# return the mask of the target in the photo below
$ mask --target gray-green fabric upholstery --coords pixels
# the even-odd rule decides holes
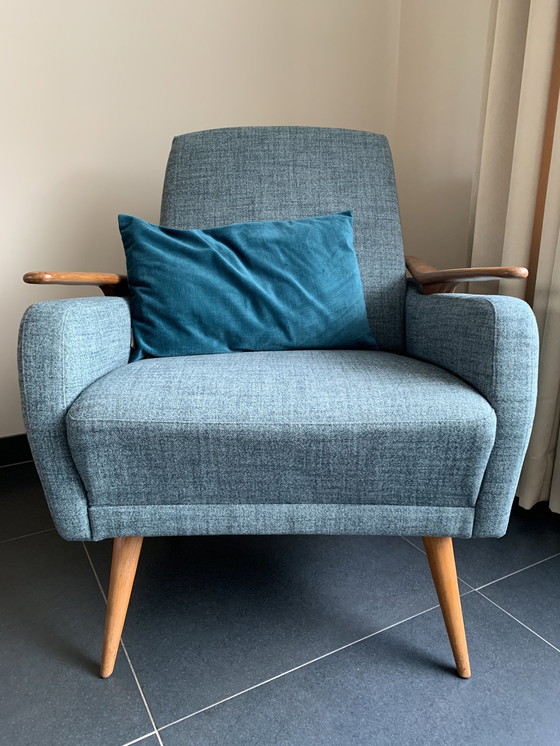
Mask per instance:
[[[177,227],[203,227],[241,220],[280,219],[352,209],[356,219],[358,252],[371,326],[384,351],[327,350],[228,354],[145,360],[129,365],[130,315],[126,299],[92,298],[38,303],[27,310],[21,325],[19,358],[23,406],[30,442],[56,526],[65,539],[98,539],[115,536],[212,533],[391,533],[458,536],[498,536],[504,532],[533,417],[536,381],[537,333],[532,314],[527,305],[512,298],[456,295],[423,296],[411,285],[407,295],[398,214],[390,156],[385,138],[368,133],[293,127],[220,130],[176,137],[166,176],[162,221]]]
[[[384,350],[404,351],[404,321],[405,273],[399,214],[391,153],[385,136],[361,131],[306,127],[240,127],[205,131],[178,136],[174,139],[169,157],[163,192],[161,215],[161,225],[184,229],[211,227],[238,222],[294,219],[352,210],[355,247],[361,274],[371,332]]]
[[[20,326],[18,357],[23,414],[34,459],[56,527],[65,539],[91,538],[87,496],[69,451],[66,433],[66,415],[75,398],[93,382],[113,369],[127,364],[130,352],[131,325],[128,301],[117,298],[83,298],[38,303],[27,309]]]
[[[496,439],[478,498],[474,534],[479,537],[502,535],[506,530],[510,509],[529,439],[536,401],[539,336],[534,315],[526,302],[511,297],[462,294],[445,294],[421,295],[412,287],[408,290],[406,308],[408,353],[447,369],[478,390],[494,409],[497,419]]]
[[[252,506],[277,506],[292,513],[292,523],[268,526],[268,531],[356,533],[368,528],[349,511],[337,511],[342,506],[378,506],[380,526],[387,506],[440,508],[443,521],[447,514],[469,516],[469,525],[495,435],[495,413],[485,399],[463,382],[437,367],[393,353],[339,350],[309,351],[243,353],[155,359],[120,367],[90,386],[70,407],[66,420],[71,453],[84,482],[94,523],[116,525],[115,509],[134,507],[151,534],[160,533],[160,512],[153,504],[156,489],[163,508],[173,508],[178,533],[190,532],[190,506],[196,506],[196,515],[204,516],[204,506],[211,506],[213,517],[226,505],[228,518],[222,528],[235,533],[259,532],[258,512]],[[207,520],[196,520],[206,530]]]

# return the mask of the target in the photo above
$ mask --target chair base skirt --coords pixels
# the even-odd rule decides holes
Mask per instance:
[[[139,536],[173,536],[231,534],[297,534],[450,536],[468,538],[472,536],[475,513],[474,507],[456,506],[324,504],[318,503],[266,504],[202,504],[90,506],[89,511],[93,535],[87,538],[95,540],[134,535]]]

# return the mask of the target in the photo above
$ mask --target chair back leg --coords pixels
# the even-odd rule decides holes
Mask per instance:
[[[137,567],[143,539],[142,537],[114,538],[110,581],[105,626],[104,641],[100,671],[100,676],[105,679],[112,674],[114,667]]]
[[[467,645],[454,556],[452,539],[448,537],[423,537],[423,542],[440,605],[459,676],[463,678],[469,678],[471,674]]]

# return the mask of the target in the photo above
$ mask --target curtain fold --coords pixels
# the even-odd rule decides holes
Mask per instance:
[[[482,111],[478,169],[471,204],[472,266],[521,265],[530,267],[533,273],[528,281],[505,280],[500,283],[477,283],[474,292],[498,292],[527,299],[533,306],[539,326],[541,341],[538,402],[534,428],[517,493],[522,506],[527,508],[542,500],[550,500],[551,509],[560,513],[560,451],[557,446],[560,420],[560,117],[558,113],[558,85],[560,78],[560,50],[557,30],[560,17],[560,0],[493,0],[487,71],[487,94]]]

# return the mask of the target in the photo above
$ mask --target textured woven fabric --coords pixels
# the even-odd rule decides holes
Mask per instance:
[[[161,217],[162,225],[184,229],[217,226],[238,222],[293,219],[351,210],[354,217],[354,241],[363,283],[371,332],[383,349],[398,351],[404,347],[404,309],[405,275],[399,215],[390,150],[385,137],[367,132],[309,127],[247,127],[215,130],[187,134],[175,138],[169,159],[164,187]]]
[[[158,504],[211,505],[214,517],[220,505],[234,506],[268,504],[411,506],[473,508],[495,436],[495,414],[484,398],[467,385],[441,369],[393,353],[358,351],[327,350],[323,351],[264,352],[145,360],[117,369],[87,388],[71,407],[67,416],[68,441],[92,507],[151,506],[157,515]],[[403,522],[400,530],[411,532]]]
[[[209,354],[246,351],[335,348],[377,348],[368,326],[363,290],[353,244],[352,215],[348,212],[297,220],[240,223],[200,230],[182,230],[157,226],[128,215],[119,215],[119,225],[126,254],[135,349],[134,360],[151,357]]]
[[[26,312],[21,322],[18,355],[23,414],[33,455],[56,527],[63,537],[69,539],[84,539],[91,538],[86,495],[68,449],[65,420],[68,408],[74,400],[88,385],[118,366],[127,364],[130,350],[130,318],[128,304],[125,300],[117,298],[84,298],[39,303],[30,307]]]
[[[471,536],[474,514],[474,508],[378,505],[318,504],[243,504],[227,505],[212,505],[102,506],[90,507],[93,540],[136,534],[143,536],[227,534],[349,534],[448,536],[467,538]]]
[[[496,439],[476,504],[473,537],[502,536],[505,532],[532,425],[536,399],[538,360],[538,333],[533,313],[525,302],[511,297],[458,294],[436,294],[423,296],[413,286],[408,290],[406,311],[408,352],[423,360],[432,362],[452,372],[476,388],[488,401],[496,412],[497,420]]]
[[[354,212],[355,242],[372,333],[388,352],[338,351],[261,352],[141,361],[129,365],[130,316],[127,302],[116,297],[45,302],[29,308],[21,324],[19,356],[23,409],[33,453],[57,529],[68,540],[117,536],[204,533],[391,533],[461,536],[499,536],[504,532],[530,430],[535,404],[538,337],[533,315],[526,305],[512,298],[463,295],[421,295],[411,288],[406,301],[407,357],[390,353],[404,351],[404,267],[390,150],[382,136],[345,130],[288,127],[284,128],[238,128],[190,134],[175,139],[167,168],[161,223],[178,228],[197,228],[243,221],[294,219],[349,210]]]

